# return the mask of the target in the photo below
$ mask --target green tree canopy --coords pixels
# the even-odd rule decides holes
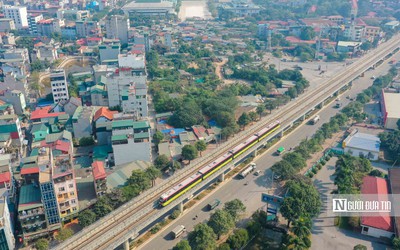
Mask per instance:
[[[85,210],[80,212],[79,211],[78,217],[79,225],[81,225],[83,227],[89,226],[90,225],[96,221],[96,214],[92,211],[88,209]]]
[[[182,128],[190,127],[194,125],[202,124],[204,121],[204,119],[202,111],[198,105],[195,101],[191,99],[188,99],[184,101],[184,102],[177,111],[175,111],[168,121],[168,123],[175,127]]]
[[[69,228],[64,228],[60,229],[55,237],[56,240],[60,242],[64,241],[69,238],[74,234],[73,230]]]
[[[161,177],[162,174],[160,170],[157,168],[153,166],[151,166],[145,170],[145,172],[150,180],[152,181],[152,186],[154,186],[155,182],[155,180],[160,177]]]
[[[225,234],[234,227],[235,224],[234,219],[228,211],[218,209],[214,214],[212,214],[208,222],[208,226],[210,226],[218,237],[218,239],[221,235]]]
[[[188,238],[189,243],[192,249],[195,250],[212,250],[216,248],[216,235],[211,227],[210,228],[207,224],[201,223],[195,226],[193,231],[189,233]]]
[[[239,125],[244,128],[247,125],[251,122],[251,119],[249,115],[245,112],[239,117],[238,121],[238,125]]]
[[[238,220],[241,213],[245,212],[246,208],[246,207],[241,200],[237,199],[235,199],[231,201],[225,203],[224,208],[224,210],[230,214],[234,219],[234,220]]]
[[[106,197],[100,197],[97,201],[93,207],[93,211],[96,215],[98,219],[102,217],[103,217],[109,213],[113,210],[113,208]]]
[[[154,143],[157,145],[164,140],[164,134],[160,131],[156,131],[156,133],[154,133],[153,138]]]
[[[179,242],[171,249],[174,250],[191,250],[192,248],[190,246],[188,241],[187,240],[183,240]]]
[[[207,149],[207,145],[205,141],[204,140],[200,140],[196,142],[195,145],[196,149],[200,152],[201,155],[201,152],[205,151]]]
[[[168,167],[170,162],[170,160],[166,155],[162,154],[162,155],[157,156],[155,160],[154,161],[154,166],[159,169],[162,170]]]
[[[181,154],[184,160],[189,160],[189,162],[194,159],[198,156],[198,152],[196,148],[192,145],[185,145],[182,149],[182,150]]]
[[[45,250],[49,249],[49,241],[47,239],[41,238],[42,239],[38,239],[35,243],[35,248],[38,250]]]
[[[235,231],[234,234],[230,235],[227,241],[227,242],[231,248],[232,249],[240,249],[246,244],[249,239],[249,236],[247,230],[243,229],[239,229]]]

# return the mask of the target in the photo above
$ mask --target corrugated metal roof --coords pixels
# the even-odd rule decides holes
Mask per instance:
[[[373,135],[361,133],[358,132],[351,137],[347,139],[346,140],[346,147],[355,148],[368,151],[375,152],[379,152],[380,148],[380,142],[381,144],[379,137]]]

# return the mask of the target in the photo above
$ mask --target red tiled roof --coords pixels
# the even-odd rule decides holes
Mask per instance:
[[[45,106],[47,107],[40,108],[35,110],[31,112],[31,120],[44,118],[55,117],[59,116],[60,115],[65,114],[65,112],[61,112],[49,113],[50,109],[51,111],[51,106]]]
[[[1,173],[0,176],[0,183],[9,183],[11,179],[11,175],[10,172],[3,172],[5,173]]]
[[[39,173],[39,167],[33,167],[31,168],[22,168],[20,173],[21,175],[32,174]]]
[[[65,152],[69,152],[70,148],[70,143],[65,141],[59,140],[58,139],[55,143],[54,149],[59,150]]]
[[[86,39],[88,40],[86,41],[101,41],[102,39],[103,38],[95,37],[90,37]]]
[[[205,135],[206,137],[205,131],[206,133],[206,129],[202,126],[193,126],[192,128],[194,133],[198,139],[201,139],[202,137],[202,140]]]
[[[106,173],[104,167],[104,165],[102,161],[96,161],[92,163],[92,167],[93,171],[94,180],[102,179],[106,178]]]
[[[379,194],[382,199],[388,199],[389,190],[388,189],[388,184],[386,179],[371,176],[367,176],[363,178],[363,183],[361,189],[361,194]],[[379,213],[380,216],[371,217],[365,216],[361,217],[361,225],[367,226],[388,231],[393,231],[393,226],[391,218],[389,213]]]
[[[101,107],[101,108],[97,110],[94,116],[94,121],[97,121],[100,117],[104,117],[108,119],[109,120],[113,120],[113,114],[118,113],[115,111],[111,111],[107,108],[105,107]]]

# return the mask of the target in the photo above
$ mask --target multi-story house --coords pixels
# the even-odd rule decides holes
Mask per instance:
[[[3,14],[4,12],[6,18],[9,18],[14,20],[15,25],[16,29],[24,29],[28,28],[28,20],[27,7],[25,6],[18,6],[4,5],[3,8]]]
[[[74,135],[75,138],[79,139],[83,137],[91,137],[93,133],[92,128],[92,121],[95,113],[97,109],[95,106],[79,106],[75,111],[74,116],[73,114],[72,120]]]
[[[38,34],[38,32],[37,23],[42,20],[43,20],[43,15],[39,13],[29,13],[28,16],[28,20],[29,32],[34,35]]]
[[[13,227],[8,207],[8,203],[6,197],[0,197],[0,249],[10,249],[10,250],[15,248],[15,240],[13,232]]]
[[[133,121],[132,117],[122,117],[122,120],[112,120],[112,145],[114,157],[115,165],[119,165],[139,160],[151,162],[151,151],[150,128],[150,124],[146,121]]]
[[[106,37],[110,39],[119,39],[121,44],[128,43],[129,38],[128,33],[130,26],[129,19],[124,16],[116,15],[112,15],[106,19],[105,24],[106,33]]]
[[[16,29],[14,21],[12,18],[3,18],[1,19],[0,20],[0,32],[10,32],[8,31],[14,30]]]
[[[21,127],[20,121],[17,115],[15,114],[11,114],[13,115],[6,115],[0,116],[0,135],[5,134],[10,136],[12,140],[11,142],[11,146],[15,147],[18,151],[17,155],[22,152],[23,148],[23,144],[24,136]]]
[[[98,22],[94,21],[76,21],[76,34],[78,38],[85,38],[98,35],[100,31],[100,27]]]
[[[94,186],[97,198],[103,195],[107,192],[107,183],[106,178],[107,176],[105,170],[103,161],[95,161],[92,163],[92,167],[94,182]]]
[[[39,35],[51,37],[52,34],[55,33],[61,33],[61,26],[62,28],[65,24],[64,25],[64,20],[56,19],[45,19],[37,22],[37,27],[38,33]]]
[[[112,44],[110,45],[100,45],[99,47],[99,51],[100,63],[103,64],[109,65],[118,64],[118,56],[120,52],[120,44]]]
[[[24,94],[21,91],[17,90],[11,90],[7,89],[2,92],[0,92],[0,100],[2,100],[13,105],[14,110],[16,114],[21,115],[25,113],[26,103]]]
[[[63,69],[55,69],[57,70],[53,70],[50,74],[50,80],[52,91],[54,103],[57,103],[62,100],[66,102],[69,98],[68,88],[67,83],[65,72]]]

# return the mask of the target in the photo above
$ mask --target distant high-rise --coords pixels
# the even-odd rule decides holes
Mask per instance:
[[[107,18],[105,23],[106,33],[106,37],[110,39],[119,39],[121,44],[126,43],[128,43],[128,38],[129,40],[128,33],[130,26],[129,19],[123,16],[117,15],[112,15],[111,17]]]
[[[6,18],[9,18],[14,20],[15,25],[16,29],[21,29],[28,28],[29,24],[28,23],[28,19],[27,8],[24,6],[14,6],[7,5],[3,6],[3,12]]]

